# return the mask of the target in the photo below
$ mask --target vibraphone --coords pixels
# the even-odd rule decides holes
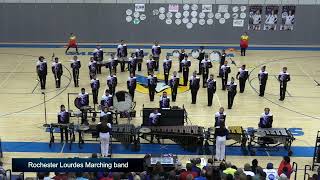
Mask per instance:
[[[276,148],[282,145],[283,145],[284,149],[288,151],[288,156],[292,155],[291,147],[292,143],[295,139],[291,132],[288,129],[284,128],[260,128],[258,129],[248,130],[249,138],[248,148],[251,154],[255,154],[255,152],[253,148],[265,147],[263,148],[274,148],[275,150],[279,150]]]
[[[45,126],[45,127],[49,128],[50,136],[49,147],[51,147],[55,140],[54,135],[55,128],[56,129],[63,128],[67,128],[69,138],[68,139],[69,147],[71,150],[72,144],[75,140],[75,136],[74,131],[75,131],[75,127],[73,123],[64,124],[58,123],[52,123]]]
[[[239,144],[244,148],[246,147],[247,139],[248,141],[248,136],[246,132],[243,128],[242,126],[229,126],[227,127],[229,132],[228,141],[231,140],[235,141],[230,144],[227,146],[232,146],[238,144]],[[208,130],[206,134],[207,135],[206,139],[212,142],[216,141],[215,140],[215,135],[214,137],[215,131],[215,127],[210,127],[212,128],[208,128]]]
[[[196,146],[200,145],[202,146],[204,138],[204,128],[199,126],[145,126],[142,128],[146,128],[150,129],[150,131],[146,133],[140,133],[139,137],[144,138],[145,140],[146,136],[144,135],[153,135],[160,139],[169,139],[185,147]]]

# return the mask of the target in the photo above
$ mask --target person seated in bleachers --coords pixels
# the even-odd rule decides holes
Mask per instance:
[[[276,169],[273,168],[273,164],[272,163],[268,163],[266,167],[267,168],[263,170],[266,174],[266,180],[278,179],[279,177]]]
[[[250,164],[246,163],[244,166],[244,173],[248,176],[255,176],[255,173],[253,172],[252,171]]]
[[[286,178],[290,178],[291,173],[293,172],[292,167],[290,163],[290,157],[288,156],[284,156],[283,159],[280,164],[278,170],[278,175],[281,176],[281,174],[286,173],[284,174],[288,177]],[[284,169],[285,168],[287,169]],[[285,170],[287,171],[284,171]]]
[[[180,174],[179,179],[180,180],[187,180],[187,176],[190,175],[194,176],[193,177],[193,178],[197,177],[197,173],[196,172],[192,172],[192,165],[191,163],[187,163],[186,166],[187,171],[184,172]]]

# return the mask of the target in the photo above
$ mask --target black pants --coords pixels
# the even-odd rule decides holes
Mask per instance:
[[[197,60],[199,61],[198,66],[198,71],[199,69],[198,74],[199,75],[203,74],[202,73],[202,65],[201,60]]]
[[[98,61],[97,66],[97,74],[101,74],[102,62],[103,61]]]
[[[92,89],[93,101],[94,104],[98,104],[98,91],[100,90],[96,89]]]
[[[181,61],[183,61],[179,59],[179,71],[177,72],[182,72],[182,66]]]
[[[234,98],[236,94],[237,93],[228,91],[228,109],[231,109],[233,105]]]
[[[260,96],[264,96],[266,84],[260,84],[259,95]]]
[[[153,57],[153,58],[155,61],[155,66],[154,71],[158,71],[159,67],[159,57]]]
[[[45,89],[46,83],[46,75],[39,75],[39,77],[41,89]]]
[[[95,72],[89,72],[90,81],[92,78],[93,80],[94,75],[95,77],[97,73]]]
[[[189,73],[189,70],[185,70],[187,71],[183,71],[183,85],[186,86],[187,86]]]
[[[222,65],[220,63],[218,71],[219,72],[218,77],[222,77],[222,72],[221,67]]]
[[[223,78],[222,76],[221,80],[222,78],[222,90],[225,90],[226,88],[228,78],[227,77]]]
[[[79,87],[79,69],[77,69],[73,68],[73,78],[75,87]]]
[[[208,77],[208,73],[204,74],[206,73],[203,73],[203,88],[205,88],[207,84]]]
[[[65,139],[67,143],[68,141],[68,131],[67,127],[60,127],[60,132],[61,142],[65,141],[63,140]]]
[[[155,92],[155,88],[151,87],[149,87],[149,95],[150,101],[154,101]]]
[[[171,89],[172,101],[175,102],[176,101],[177,93],[177,88],[173,88]]]
[[[243,78],[239,78],[239,85],[240,93],[243,93],[245,89],[246,79]]]
[[[117,67],[115,66],[110,68],[109,67],[110,75],[114,72],[115,73],[117,73]]]
[[[109,87],[110,94],[115,95],[116,87],[111,86],[107,86]]]
[[[60,88],[61,82],[61,75],[57,74],[54,74],[55,82],[56,88]]]
[[[82,114],[80,115],[82,115],[81,120],[81,124],[87,123],[87,110],[84,110],[82,109],[80,110]]]
[[[169,72],[167,73],[165,72],[164,74],[165,84],[168,85],[169,79]]]
[[[241,56],[245,56],[246,54],[246,48],[241,48]]]
[[[135,77],[136,68],[130,68],[129,72],[131,73],[129,74],[133,74]]]
[[[280,81],[280,100],[284,100],[285,98],[286,91],[287,85],[287,83],[281,83]]]
[[[65,52],[66,53],[67,53],[71,46],[68,46]],[[78,54],[78,46],[75,46],[76,51]]]
[[[208,99],[208,106],[212,106],[213,97],[214,93],[214,90],[209,88],[207,89]]]
[[[132,98],[132,102],[134,99],[135,89],[131,88],[129,88],[129,94],[130,94]]]
[[[197,95],[198,91],[198,89],[191,88],[192,102],[192,104],[196,104]]]
[[[142,61],[144,60],[140,59],[137,59],[138,71],[141,71],[142,67]]]
[[[153,69],[147,69],[147,74],[150,75],[151,75],[151,72],[153,72]]]
[[[125,70],[125,63],[126,65],[125,61],[120,61],[120,64],[121,72],[124,72]]]

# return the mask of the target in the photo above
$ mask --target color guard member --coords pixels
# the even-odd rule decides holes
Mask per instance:
[[[63,67],[61,63],[60,61],[59,63],[59,58],[57,57],[55,57],[54,62],[52,64],[52,71],[54,75],[55,80],[56,88],[60,88],[61,82],[61,77],[63,73]]]
[[[125,63],[127,60],[127,46],[124,41],[125,40],[121,40],[121,44],[119,45],[118,46],[117,51],[117,55],[119,62],[120,60],[121,72],[123,72],[125,71]]]
[[[241,93],[243,93],[245,88],[246,80],[248,79],[249,75],[249,73],[247,69],[246,70],[246,65],[242,65],[237,74],[236,77],[239,81],[240,94]]]
[[[206,86],[207,81],[209,73],[209,69],[212,68],[212,64],[210,60],[209,59],[208,55],[205,55],[204,59],[201,62],[201,71],[203,75],[202,78],[203,76],[203,88],[207,87]]]
[[[101,68],[103,63],[104,53],[102,48],[100,47],[102,46],[97,45],[96,49],[94,49],[93,54],[94,59],[97,63],[97,74],[101,74]]]
[[[260,128],[272,128],[273,119],[273,115],[270,112],[270,108],[265,108],[264,111],[261,116],[260,119],[258,126]]]
[[[199,62],[199,66],[197,67],[199,67],[198,71],[199,69],[198,75],[201,75],[202,73],[203,67],[202,66],[202,62],[205,58],[205,53],[204,48],[202,45],[199,49],[199,55],[197,59]]]
[[[245,56],[246,54],[246,50],[248,47],[249,36],[248,36],[246,32],[244,32],[242,36],[240,38],[240,44],[241,52],[241,56]]]
[[[160,47],[158,42],[156,40],[154,44],[152,47],[152,51],[153,59],[155,60],[155,64],[154,71],[158,71],[159,67],[159,60],[161,52],[161,47]]]
[[[79,71],[81,67],[81,62],[78,58],[77,56],[73,56],[73,59],[71,61],[71,65],[73,76],[74,83],[75,87],[79,87]]]
[[[107,77],[107,85],[109,88],[111,94],[114,95],[115,95],[116,88],[117,84],[118,80],[117,82],[117,78],[115,74],[116,73],[112,73],[111,75]]]
[[[180,66],[182,67],[183,75],[183,81],[184,81],[183,85],[186,86],[187,86],[189,73],[189,69],[191,65],[191,61],[189,60],[187,55],[185,55],[185,59],[182,60],[180,64],[181,64]]]
[[[191,92],[192,98],[192,104],[196,104],[196,100],[198,91],[200,87],[200,77],[197,77],[197,74],[195,70],[193,73],[193,76],[190,77],[190,81],[189,83],[191,84],[189,84]]]
[[[225,125],[226,117],[226,112],[225,114],[224,109],[225,108],[221,107],[219,108],[219,112],[216,112],[215,115],[215,125],[213,126],[218,127],[222,126],[220,125]]]
[[[155,61],[152,56],[151,54],[149,57],[149,58],[146,63],[148,75],[152,74],[151,73],[151,71],[152,73],[155,67]]]
[[[129,92],[130,96],[131,94],[132,100],[134,100],[134,96],[136,87],[137,80],[136,82],[136,78],[131,72],[130,76],[127,81],[127,88]]]
[[[259,91],[259,96],[263,97],[265,92],[265,88],[267,83],[268,77],[268,72],[266,70],[266,66],[263,66],[260,71],[258,75],[259,83],[260,86]]]
[[[148,78],[148,83],[149,95],[150,101],[154,101],[154,96],[156,92],[157,80],[157,78],[155,74],[154,76],[154,72],[151,72],[151,73]]]
[[[283,67],[282,73],[281,71],[278,76],[278,80],[280,83],[280,99],[278,100],[283,101],[285,98],[286,90],[287,86],[287,82],[289,82],[291,80],[290,75],[287,71],[287,67]]]
[[[185,59],[185,56],[188,54],[186,54],[184,49],[182,49],[179,55],[179,59],[178,57],[179,61],[179,71],[177,72],[181,73],[182,71],[181,61]]]
[[[45,89],[46,84],[47,68],[47,62],[45,61],[43,56],[41,56],[37,59],[39,59],[36,65],[36,67],[37,75],[38,75],[41,87],[41,89]]]
[[[237,85],[234,81],[234,77],[231,77],[231,81],[227,83],[227,87],[226,85],[228,92],[228,109],[231,109],[233,105],[235,95],[237,94]]]
[[[222,86],[222,90],[225,90],[226,89],[226,85],[228,80],[228,76],[230,72],[231,74],[231,69],[229,65],[228,66],[228,61],[226,61],[225,60],[224,65],[221,66],[221,72]]]
[[[68,41],[68,46],[65,52],[67,55],[68,50],[71,48],[76,48],[76,53],[79,54],[78,49],[78,47],[76,37],[74,33],[70,33],[69,42]]]
[[[142,67],[143,57],[144,59],[144,53],[143,49],[138,48],[138,50],[137,48],[135,54],[137,61],[138,67],[138,71],[141,71]]]
[[[91,58],[90,56],[90,61],[88,65],[89,71],[90,81],[97,73],[97,63],[92,56]]]
[[[128,66],[129,71],[130,75],[131,73],[135,75],[135,73],[137,65],[137,60],[135,56],[135,53],[132,53],[130,59],[129,57]]]
[[[60,108],[60,113],[59,111],[57,118],[58,116],[58,123],[61,124],[68,124],[70,119],[70,113],[65,110],[65,106],[63,105],[61,105]],[[64,136],[65,136],[66,144],[68,141],[68,127],[66,126],[61,126],[60,128],[61,142],[65,141],[64,140]]]
[[[97,76],[93,76],[93,80],[92,78],[90,84],[91,85],[93,98],[93,102],[94,104],[98,104],[98,96],[100,85],[100,81],[95,77]]]
[[[175,72],[174,70],[173,75],[171,79],[169,84],[170,84],[171,89],[172,101],[175,102],[176,100],[177,92],[179,85],[179,80],[180,82],[179,75],[178,77],[176,70]]]
[[[166,58],[163,62],[163,68],[164,72],[165,84],[168,85],[169,77],[170,70],[172,65],[172,60],[168,57],[170,56],[166,56]]]
[[[214,76],[212,73],[207,81],[207,86],[208,102],[208,106],[212,106],[212,103],[213,97],[216,91],[216,79],[215,81]]]
[[[110,76],[111,75],[113,71],[116,75],[117,71],[118,60],[119,59],[115,58],[115,54],[112,53],[110,56],[109,61],[107,64],[110,72]]]
[[[164,91],[162,96],[160,97],[160,101],[159,102],[161,110],[163,108],[170,108],[170,99],[167,95],[167,92]]]

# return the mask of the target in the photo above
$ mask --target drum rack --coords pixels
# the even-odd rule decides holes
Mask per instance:
[[[248,133],[249,136],[248,149],[251,155],[255,155],[256,150],[255,152],[254,148],[266,148],[270,150],[278,151],[281,146],[288,152],[288,156],[291,156],[293,152],[292,153],[291,147],[292,143],[295,139],[291,132],[288,129],[284,128],[261,128],[259,129],[250,130]]]

